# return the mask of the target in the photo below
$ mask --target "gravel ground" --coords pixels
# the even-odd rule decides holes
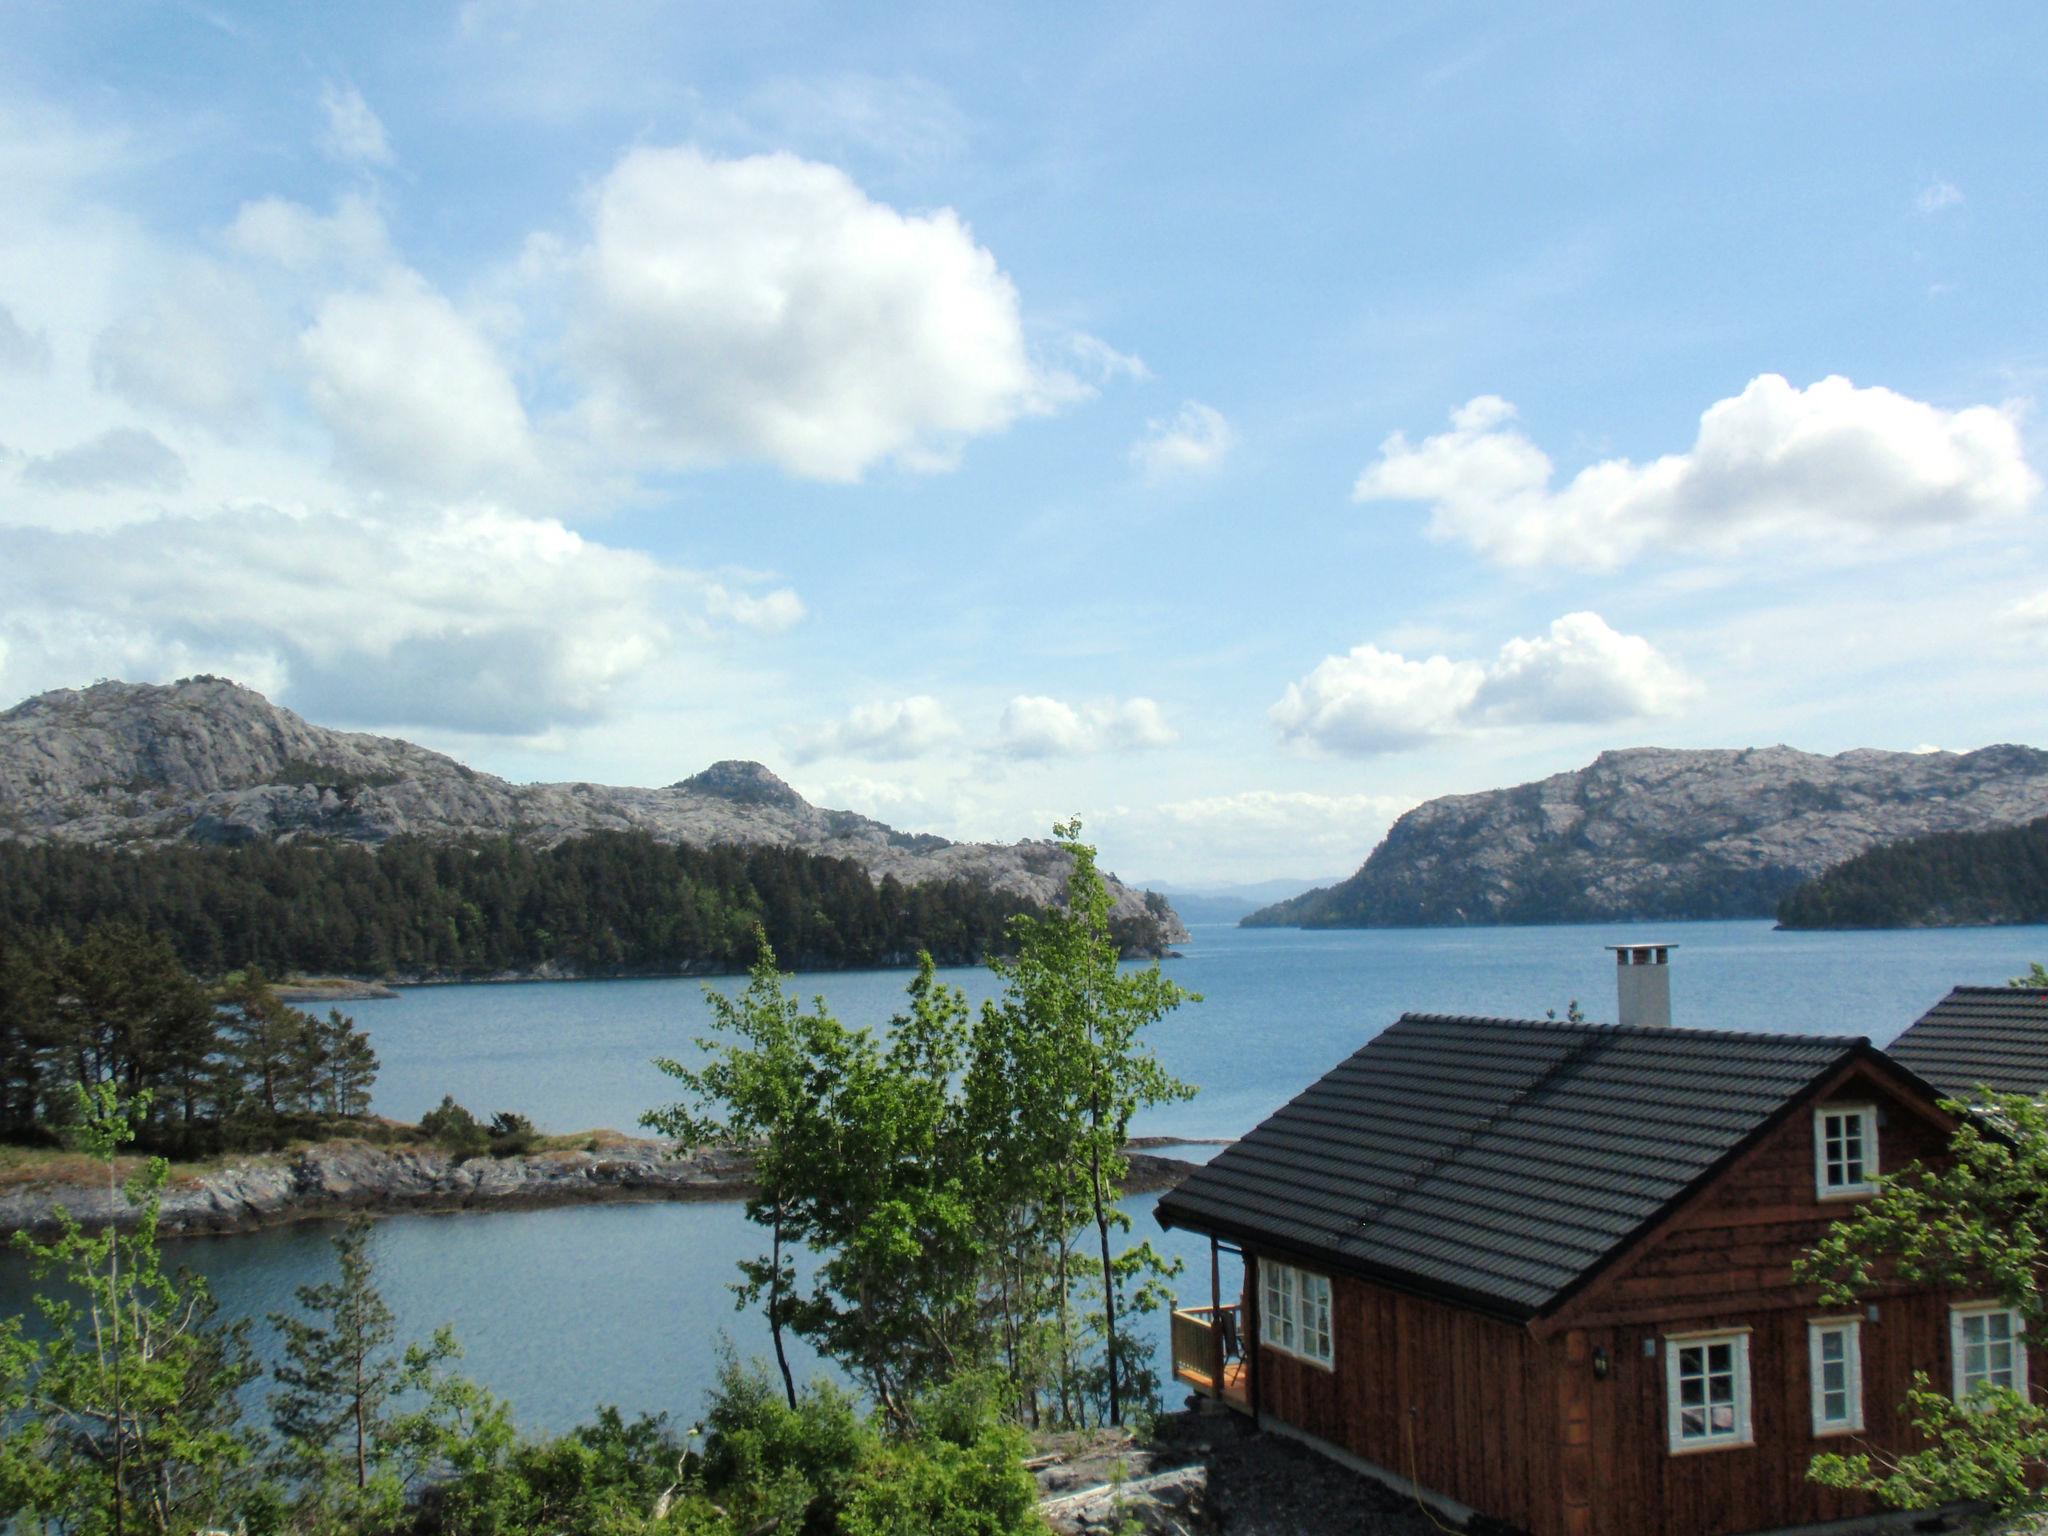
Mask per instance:
[[[1063,1458],[1039,1471],[1040,1486],[1049,1498],[1113,1482],[1132,1484],[1176,1468],[1199,1465],[1207,1477],[1191,1502],[1177,1496],[1168,1508],[1120,1512],[1112,1519],[1099,1504],[1049,1509],[1056,1530],[1077,1534],[1117,1528],[1124,1513],[1138,1513],[1146,1531],[1209,1536],[1442,1536],[1443,1528],[1425,1516],[1411,1499],[1335,1464],[1289,1438],[1255,1432],[1244,1417],[1225,1411],[1164,1415],[1142,1446],[1121,1432],[1048,1441],[1044,1449]]]

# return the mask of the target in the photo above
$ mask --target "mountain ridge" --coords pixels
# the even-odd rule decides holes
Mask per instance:
[[[903,833],[858,813],[817,807],[759,762],[725,759],[661,789],[580,782],[515,784],[403,739],[320,727],[229,679],[200,675],[164,685],[107,681],[34,695],[0,714],[0,839],[130,846],[314,839],[377,845],[398,837],[507,835],[543,848],[595,831],[639,831],[662,843],[776,845],[857,861],[877,883],[891,875],[905,885],[966,878],[1043,905],[1062,893],[1069,861],[1053,841],[1039,839],[1007,844],[955,842],[935,835]],[[1187,936],[1171,905],[1106,875],[1117,916],[1153,917],[1166,944]]]
[[[1771,916],[1787,893],[1825,870],[1873,847],[1929,833],[2015,825],[2048,812],[2048,752],[2005,743],[1966,753],[1913,753],[1864,748],[1827,756],[1783,746],[1735,749],[1626,748],[1602,752],[1587,766],[1516,786],[1432,799],[1401,816],[1354,876],[1261,909],[1243,920],[1246,926],[1368,927]]]

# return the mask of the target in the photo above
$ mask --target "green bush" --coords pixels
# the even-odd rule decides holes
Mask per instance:
[[[448,1094],[437,1108],[423,1115],[419,1123],[421,1135],[460,1159],[481,1155],[490,1148],[490,1135],[471,1113]]]
[[[539,1140],[539,1134],[531,1120],[522,1114],[505,1111],[494,1114],[489,1130],[488,1144],[491,1155],[500,1158],[526,1155],[533,1151]]]

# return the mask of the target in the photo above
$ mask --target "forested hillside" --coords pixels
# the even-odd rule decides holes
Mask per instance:
[[[1978,832],[1938,833],[1876,848],[1831,868],[1791,893],[1777,910],[1780,927],[1801,929],[1927,927],[2048,922],[2048,816],[2022,826]]]
[[[1007,920],[1035,904],[974,880],[875,883],[857,862],[771,846],[699,848],[658,842],[645,833],[597,833],[542,849],[505,837],[442,841],[399,837],[377,851],[357,845],[253,842],[234,847],[177,845],[135,851],[54,843],[0,843],[0,944],[34,931],[79,938],[96,922],[119,921],[168,937],[182,963],[204,976],[257,965],[269,973],[316,972],[403,979],[474,977],[510,972],[573,975],[667,974],[744,968],[754,959],[757,924],[786,963],[808,969],[909,963],[921,948],[943,963],[971,963],[1004,945]],[[1118,939],[1131,951],[1158,949],[1158,919],[1118,917]]]

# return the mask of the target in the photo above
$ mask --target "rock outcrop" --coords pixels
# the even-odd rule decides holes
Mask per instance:
[[[1829,757],[1778,746],[1744,750],[1635,749],[1603,753],[1588,767],[1508,789],[1433,799],[1402,816],[1351,879],[1254,912],[1244,923],[1255,926],[1370,927],[1770,916],[1788,892],[1822,871],[1873,847],[1922,834],[2015,825],[2048,812],[2048,751],[1998,745],[1963,754],[1856,750]]]
[[[737,1200],[752,1192],[753,1160],[749,1153],[716,1147],[689,1149],[605,1132],[592,1134],[590,1148],[499,1158],[476,1156],[461,1159],[432,1145],[388,1146],[353,1140],[324,1142],[285,1153],[255,1155],[173,1180],[161,1199],[160,1229],[167,1234],[219,1234],[245,1232],[358,1211],[512,1210],[594,1203]],[[74,1165],[61,1179],[23,1179],[0,1191],[0,1235],[20,1230],[44,1236],[54,1231],[59,1205],[87,1228],[133,1224],[136,1209],[112,1191],[96,1168],[81,1174]],[[1194,1168],[1188,1161],[1132,1150],[1123,1190],[1132,1194],[1172,1188]]]
[[[543,847],[599,830],[641,831],[661,841],[701,846],[773,844],[856,861],[877,881],[891,875],[906,885],[965,878],[1043,904],[1062,892],[1069,861],[1052,842],[959,843],[929,834],[905,834],[859,814],[816,807],[758,762],[724,761],[664,788],[613,787],[584,783],[513,784],[401,739],[321,728],[227,680],[200,676],[164,686],[108,682],[38,695],[0,714],[0,838],[142,845],[189,841],[216,843],[317,838],[375,844],[400,836],[510,835]],[[1169,904],[1109,879],[1118,916],[1154,916],[1167,944],[1187,937]]]

